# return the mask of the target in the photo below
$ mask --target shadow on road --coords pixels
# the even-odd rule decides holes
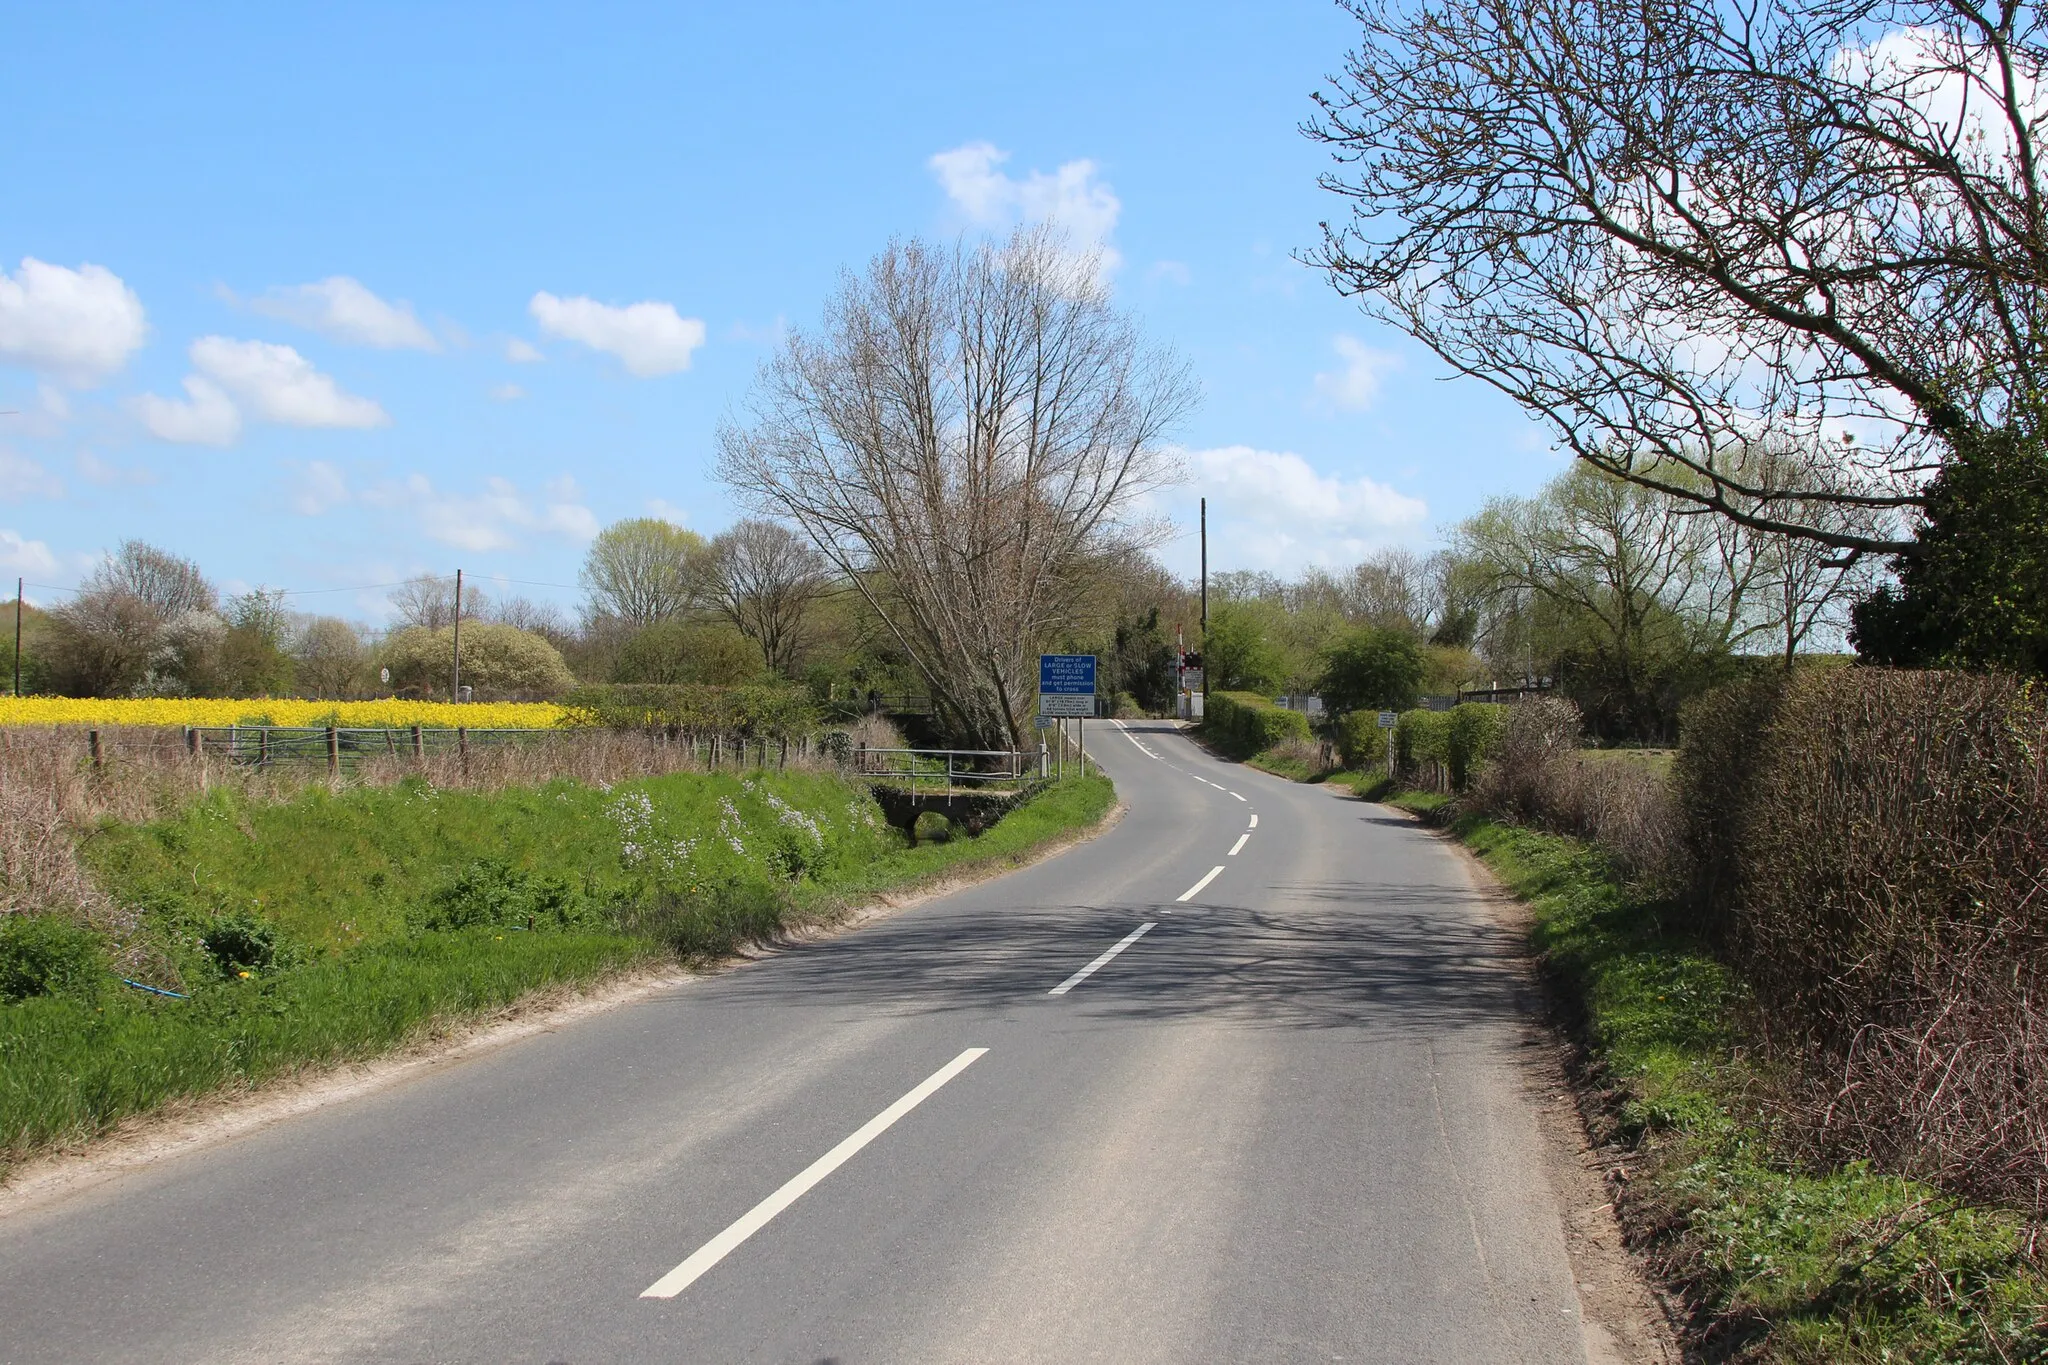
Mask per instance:
[[[878,925],[845,939],[794,948],[726,978],[710,996],[729,1006],[889,1009],[908,1013],[1049,1007],[1124,1018],[1168,1021],[1219,1017],[1253,1026],[1356,1028],[1379,1033],[1492,1025],[1523,1012],[1513,936],[1489,923],[1475,893],[1467,890],[1367,881],[1292,883],[1275,888],[1278,904],[1261,911],[1227,904],[1060,906],[1002,911],[979,917],[913,917]],[[1158,927],[1062,1000],[1046,997],[1051,988],[1146,919]]]

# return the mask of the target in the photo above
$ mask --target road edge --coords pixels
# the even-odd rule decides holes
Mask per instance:
[[[1684,1310],[1627,1244],[1615,1202],[1622,1166],[1593,1141],[1584,1101],[1568,1061],[1574,1043],[1559,1025],[1556,1004],[1531,948],[1532,912],[1493,872],[1478,855],[1449,832],[1398,806],[1370,801],[1381,810],[1400,817],[1452,852],[1497,921],[1515,936],[1517,968],[1540,1008],[1530,1013],[1528,1043],[1519,1058],[1532,1084],[1530,1097],[1546,1143],[1546,1165],[1559,1203],[1563,1235],[1580,1303],[1580,1318],[1589,1365],[1676,1365],[1685,1359],[1677,1327]]]

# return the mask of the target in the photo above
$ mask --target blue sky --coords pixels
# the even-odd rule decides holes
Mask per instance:
[[[1192,477],[1168,507],[1191,528],[1194,496],[1211,497],[1211,568],[1344,564],[1376,544],[1424,545],[1492,493],[1530,491],[1562,465],[1540,432],[1505,401],[1368,320],[1292,257],[1341,206],[1314,184],[1325,155],[1295,130],[1352,36],[1334,5],[753,6],[17,7],[0,60],[0,380],[0,570],[64,587],[121,537],[138,536],[196,558],[223,584],[291,587],[295,606],[377,620],[383,592],[365,586],[460,566],[535,597],[573,602],[572,584],[589,534],[615,518],[659,512],[708,535],[735,515],[710,471],[716,422],[740,402],[783,326],[811,326],[836,278],[901,233],[948,239],[1047,215],[1114,254],[1117,301],[1195,365],[1205,399],[1178,434]],[[1191,535],[1163,551],[1170,566],[1193,571]]]

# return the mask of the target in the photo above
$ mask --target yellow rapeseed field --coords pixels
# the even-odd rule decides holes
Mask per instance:
[[[83,699],[0,696],[0,726],[219,726],[267,724],[283,726],[401,727],[548,728],[563,723],[564,709],[552,703],[451,703],[389,699],[349,702],[262,699],[150,698],[140,699]]]

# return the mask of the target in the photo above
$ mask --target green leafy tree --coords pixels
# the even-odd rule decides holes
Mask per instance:
[[[1207,689],[1211,694],[1228,690],[1270,694],[1282,688],[1287,674],[1286,662],[1277,643],[1266,634],[1264,615],[1253,603],[1232,601],[1218,604],[1211,611],[1202,649]]]
[[[665,621],[649,626],[630,637],[620,649],[611,680],[622,683],[735,685],[755,680],[764,670],[763,656],[753,641],[729,624]]]
[[[1873,662],[1906,666],[1957,666],[2048,673],[2048,462],[2009,434],[1980,441],[1940,471],[1927,489],[1926,521],[1912,551],[1893,560],[1897,585],[1886,585],[1854,609],[1851,638],[1860,655]]]
[[[1349,631],[1325,651],[1318,689],[1326,707],[1336,713],[1367,709],[1407,710],[1415,705],[1425,668],[1423,654],[1412,633],[1392,627],[1363,627]]]
[[[621,520],[604,529],[590,544],[581,573],[589,614],[594,618],[610,618],[637,629],[684,615],[699,602],[710,550],[703,537],[656,517]]]

